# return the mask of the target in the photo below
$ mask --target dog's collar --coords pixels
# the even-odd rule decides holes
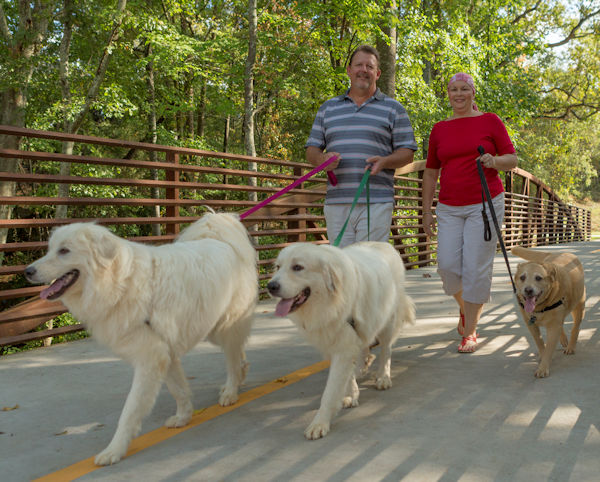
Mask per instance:
[[[536,313],[538,315],[556,308],[563,304],[563,297],[556,302],[550,306],[545,307],[545,308],[540,311],[532,313],[530,318],[528,322],[531,325],[535,323],[537,319]],[[524,309],[524,305],[519,301],[519,305]]]

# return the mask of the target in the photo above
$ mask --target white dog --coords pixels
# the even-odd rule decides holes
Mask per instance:
[[[112,441],[95,459],[97,465],[115,464],[125,455],[130,442],[140,431],[142,419],[151,411],[163,380],[175,399],[177,407],[175,415],[166,420],[166,427],[182,427],[190,421],[193,411],[190,390],[179,358],[204,338],[222,347],[226,357],[227,379],[219,398],[220,405],[229,405],[237,402],[239,385],[243,382],[247,369],[244,348],[250,329],[258,293],[256,254],[245,229],[236,215],[209,213],[188,227],[174,243],[160,246],[149,246],[121,239],[105,228],[92,223],[76,223],[55,229],[50,239],[47,254],[26,268],[25,272],[29,282],[52,284],[41,292],[41,299],[60,299],[76,319],[82,322],[98,341],[107,345],[118,355],[132,363],[134,370],[133,382]]]
[[[320,246],[308,243],[296,243],[283,249],[276,260],[277,270],[268,285],[270,294],[281,299],[276,308],[276,315],[289,317],[303,333],[331,362],[328,378],[319,409],[312,422],[304,432],[307,439],[319,439],[329,432],[331,419],[340,407],[348,408],[358,405],[359,391],[354,374],[369,367],[369,346],[378,342],[381,347],[380,359],[376,375],[376,388],[382,390],[391,388],[390,364],[392,346],[404,322],[414,323],[415,311],[413,301],[404,293],[405,269],[401,258],[391,244],[379,242],[362,242],[342,249],[326,245]]]

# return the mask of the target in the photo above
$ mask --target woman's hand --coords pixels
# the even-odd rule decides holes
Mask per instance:
[[[484,154],[479,157],[479,158],[481,162],[484,167],[489,168],[497,169],[496,164],[496,157],[489,153],[484,153]]]
[[[435,229],[436,225],[436,223],[432,213],[430,212],[427,212],[423,213],[423,228],[425,232],[428,236],[434,236],[436,233]]]

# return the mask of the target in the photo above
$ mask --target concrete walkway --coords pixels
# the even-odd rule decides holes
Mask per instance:
[[[407,288],[417,304],[417,325],[407,328],[395,346],[392,365],[393,387],[384,393],[375,390],[371,379],[361,381],[360,406],[339,413],[327,438],[307,442],[302,434],[318,407],[328,371],[321,366],[297,381],[289,374],[320,362],[320,355],[300,337],[291,321],[273,317],[273,302],[261,302],[247,352],[251,365],[243,391],[256,397],[235,409],[156,442],[164,420],[174,412],[174,403],[165,387],[142,428],[147,437],[133,442],[139,449],[114,466],[94,469],[89,460],[110,442],[131,381],[132,369],[90,339],[0,358],[0,481],[9,482],[27,481],[50,474],[46,480],[159,481],[459,481],[525,481],[548,480],[598,481],[600,472],[600,241],[542,248],[576,252],[584,264],[589,299],[576,354],[568,357],[556,350],[549,379],[534,379],[536,361],[525,324],[518,318],[503,256],[496,256],[493,301],[485,306],[479,330],[482,342],[474,355],[457,354],[457,309],[453,300],[443,295],[435,267],[409,271]],[[190,380],[196,408],[213,407],[224,376],[223,354],[205,342],[184,357],[184,368]],[[276,391],[263,390],[272,381],[279,384]],[[519,260],[511,256],[513,273]]]

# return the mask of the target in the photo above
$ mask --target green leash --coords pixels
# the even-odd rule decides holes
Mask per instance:
[[[368,240],[370,236],[370,210],[369,177],[371,172],[370,169],[367,169],[364,174],[356,193],[353,201],[347,218],[340,232],[332,245],[338,247],[344,234],[352,212],[355,207],[362,193],[366,188],[367,211],[368,233]]]

